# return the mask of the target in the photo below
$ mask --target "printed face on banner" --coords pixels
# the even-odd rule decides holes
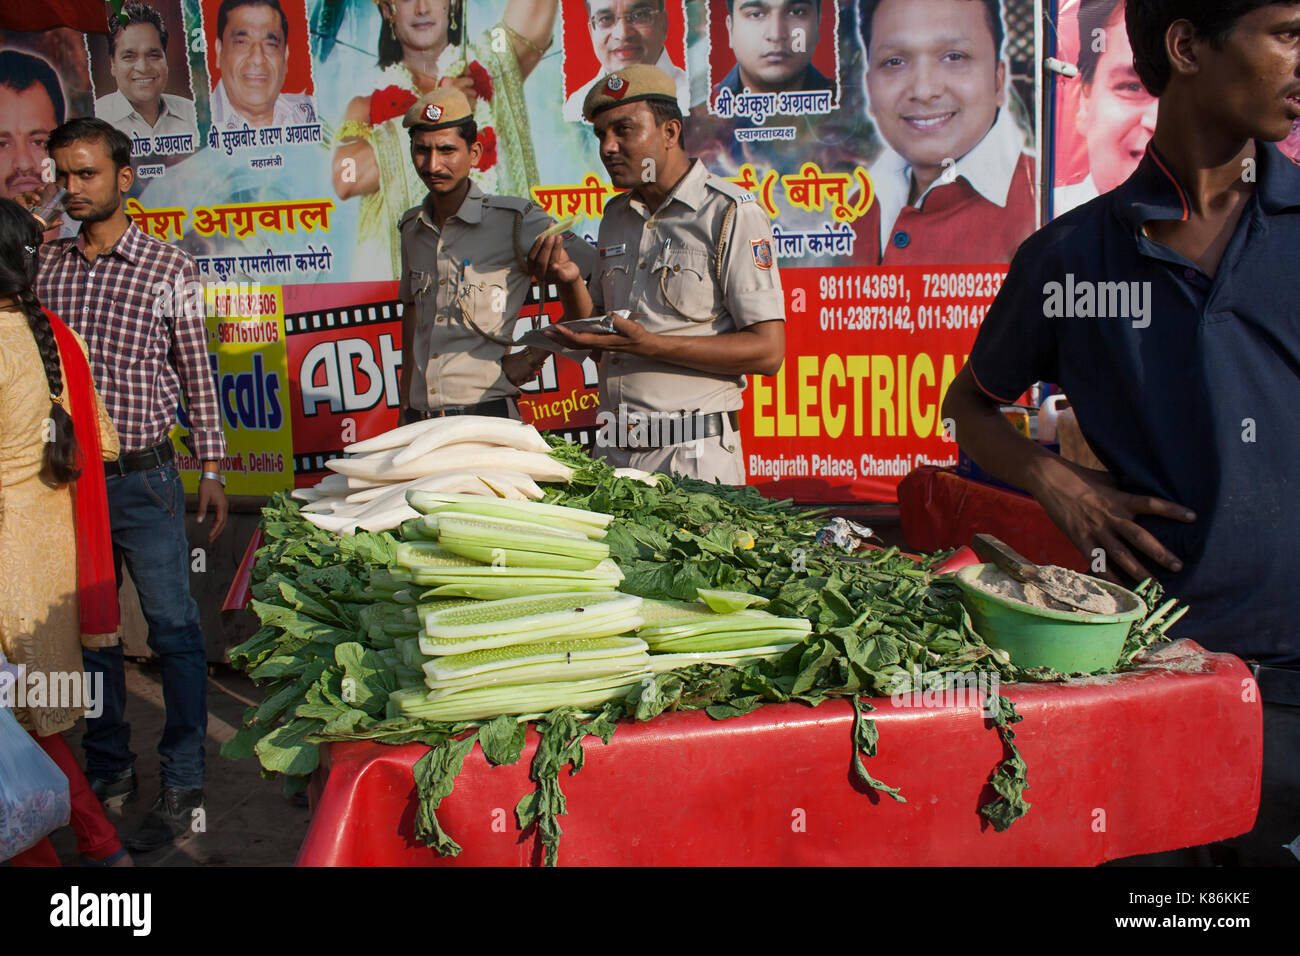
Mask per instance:
[[[43,84],[37,82],[19,91],[8,85],[0,85],[0,184],[5,198],[13,199],[42,189],[46,184],[42,178],[42,166],[48,156],[46,146],[50,132],[58,124],[53,100]],[[5,78],[0,74],[0,84],[6,83]]]
[[[89,102],[84,44],[81,33],[68,29],[55,29],[34,33],[11,33],[0,30],[0,196],[27,201],[49,198],[55,191],[53,168],[49,161],[47,142],[51,131]]]
[[[871,47],[868,53],[867,86],[873,117],[886,144],[907,161],[917,176],[935,180],[943,171],[946,159],[951,164],[965,156],[988,135],[1004,102],[1005,66],[1000,60],[986,6],[966,0],[885,0],[876,9],[871,26]]]
[[[710,69],[711,80],[710,111],[718,116],[747,116],[752,124],[761,125],[769,114],[789,116],[828,112],[838,105],[837,19],[833,2],[826,0],[828,15],[822,16],[822,0],[715,0],[709,5]],[[772,101],[770,110],[752,99],[779,93],[830,91],[830,95],[819,100],[784,97]]]
[[[288,63],[287,34],[276,11],[266,6],[245,5],[231,10],[226,26],[217,42],[217,59],[232,108],[251,119],[258,125],[269,125],[275,102],[283,88]]]
[[[399,43],[405,48],[421,51],[430,50],[446,44],[448,39],[449,9],[448,0],[395,0],[387,5],[387,11],[385,15]]]
[[[632,65],[656,63],[662,55],[667,34],[667,17],[663,4],[654,0],[590,0],[588,7],[590,11],[588,22],[593,49],[607,73]]]
[[[582,107],[587,93],[607,74],[632,65],[645,64],[658,66],[677,81],[679,106],[685,114],[689,109],[689,83],[683,67],[686,61],[685,38],[685,18],[682,0],[563,0],[564,67],[566,98],[563,111],[564,119],[570,122],[583,122]]]
[[[726,18],[727,30],[742,86],[756,92],[777,92],[804,87],[805,74],[817,45],[819,29],[820,0],[739,0]]]
[[[86,37],[95,94],[95,114],[132,138],[132,157],[140,159],[155,153],[164,159],[193,152],[199,142],[188,62],[187,31],[179,0],[154,0],[150,3],[134,2],[124,9],[132,19],[124,26],[116,17],[109,17],[110,34]]]
[[[212,125],[220,130],[306,124],[316,119],[312,90],[307,25],[304,0],[249,0],[235,5],[217,0],[203,0],[203,18],[209,44],[209,70],[214,82],[211,107]]]
[[[156,106],[169,76],[163,38],[154,24],[130,24],[119,32],[111,59],[111,73],[120,90],[131,105],[138,110]]]
[[[1059,16],[1062,45],[1057,57],[1077,64],[1080,72],[1076,79],[1054,78],[1057,111],[1055,191],[1053,197],[1053,215],[1059,215],[1122,184],[1136,170],[1154,133],[1159,102],[1144,87],[1136,73],[1121,0],[1076,0],[1062,5]]]

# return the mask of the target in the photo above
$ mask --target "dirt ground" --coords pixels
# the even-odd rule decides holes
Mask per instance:
[[[206,831],[184,835],[174,845],[146,854],[135,854],[136,866],[292,866],[308,828],[309,814],[307,806],[295,806],[283,796],[280,782],[262,779],[256,759],[234,763],[220,756],[220,747],[234,735],[246,706],[261,700],[262,692],[247,678],[225,667],[216,667],[209,678],[208,695],[209,708],[205,795]],[[131,746],[137,755],[136,771],[140,781],[140,799],[107,813],[124,839],[142,822],[159,790],[157,745],[164,725],[161,674],[155,663],[128,663],[126,673],[129,698],[126,714],[131,726]],[[77,865],[77,856],[72,829],[64,828],[51,837],[64,865]],[[64,735],[76,755],[83,757],[80,744],[83,723]]]

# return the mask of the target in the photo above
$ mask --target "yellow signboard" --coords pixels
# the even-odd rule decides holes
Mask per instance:
[[[289,420],[287,356],[284,340],[284,306],[282,287],[242,284],[208,286],[205,290],[205,309],[209,357],[228,452],[219,465],[227,480],[227,495],[268,495],[293,485],[292,435]],[[171,434],[177,453],[177,463],[187,492],[196,493],[202,464],[184,445],[181,438],[188,433],[188,422],[183,421]]]

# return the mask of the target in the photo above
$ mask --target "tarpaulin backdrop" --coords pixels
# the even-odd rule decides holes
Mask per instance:
[[[870,78],[855,2],[770,5],[766,16],[786,18],[775,27],[739,3],[730,15],[725,0],[671,0],[634,38],[615,42],[590,23],[586,0],[555,0],[554,43],[532,71],[521,76],[503,20],[512,6],[547,14],[546,0],[488,0],[463,4],[435,0],[431,19],[438,31],[455,21],[437,73],[475,76],[487,158],[475,175],[486,190],[528,195],[557,217],[583,216],[576,230],[594,243],[610,187],[588,125],[563,119],[563,102],[599,74],[610,49],[666,57],[691,105],[685,142],[712,170],[750,188],[771,219],[787,305],[788,354],[780,375],[750,377],[742,426],[747,472],[764,491],[809,500],[894,500],[897,481],[917,464],[955,462],[939,411],[944,391],[962,365],[1015,244],[1038,225],[1034,2],[1004,0],[996,23],[986,5],[950,0],[883,0],[873,18]],[[218,50],[217,0],[154,0],[168,33],[163,89],[181,118],[165,128],[130,127],[137,180],[127,207],[141,228],[192,253],[207,289],[209,343],[228,441],[231,494],[259,494],[316,481],[328,456],[396,423],[401,308],[396,298],[395,218],[424,194],[410,171],[400,116],[417,91],[413,72],[430,28],[405,22],[402,4],[391,27],[371,0],[280,0],[288,29],[283,48],[248,78],[230,25]],[[107,109],[127,68],[109,56],[107,38],[58,29],[0,35],[0,46],[39,58],[57,74],[65,110],[41,101],[48,123]],[[594,437],[597,366],[554,359],[520,397],[521,413],[541,428]],[[533,293],[516,325],[519,331],[558,316],[554,295]],[[957,200],[910,196],[904,168],[942,172],[935,186]],[[240,113],[240,104],[268,83],[279,90],[269,121]],[[0,158],[0,189],[24,192],[23,166],[38,160]],[[0,76],[0,135],[16,124],[18,96]],[[176,432],[188,487],[196,485],[198,463],[185,454]]]

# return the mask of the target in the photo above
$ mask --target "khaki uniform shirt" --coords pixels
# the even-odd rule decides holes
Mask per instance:
[[[460,208],[438,231],[425,204],[412,208],[400,219],[401,245],[400,300],[415,311],[414,364],[410,394],[411,407],[422,410],[475,404],[518,395],[520,390],[509,382],[500,364],[510,345],[491,341],[482,333],[507,341],[513,340],[516,320],[532,282],[523,265],[536,237],[554,222],[536,203],[513,197],[485,195],[472,183]],[[596,260],[596,251],[578,236],[565,239],[568,254],[588,276]]]
[[[697,159],[660,209],[653,212],[629,191],[607,202],[598,240],[599,264],[589,288],[597,314],[625,308],[652,333],[689,336],[717,335],[774,319],[784,321],[784,304],[769,220],[750,193],[713,174]],[[646,411],[715,413],[741,410],[746,377],[717,375],[625,354],[608,353],[600,363],[600,410],[615,413],[625,404],[630,412]]]

